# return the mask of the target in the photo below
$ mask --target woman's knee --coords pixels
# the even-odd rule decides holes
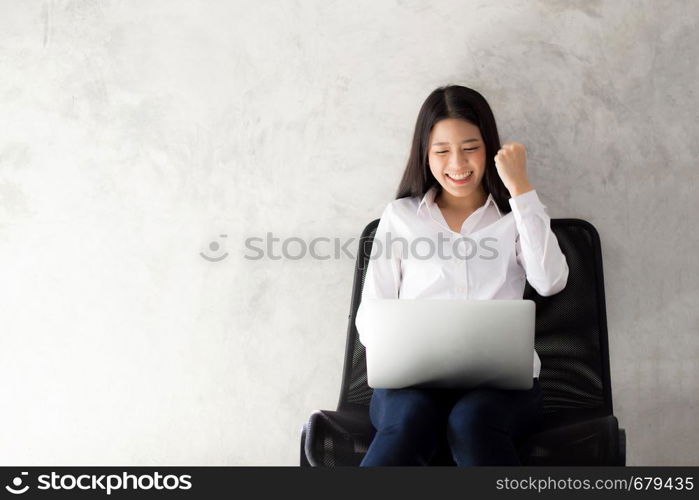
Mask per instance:
[[[434,429],[438,428],[439,411],[436,399],[426,391],[418,389],[406,388],[402,389],[387,389],[381,395],[379,418],[379,427],[383,430],[418,432],[428,429]]]
[[[474,392],[462,398],[454,405],[449,414],[447,422],[447,429],[449,433],[463,436],[467,435],[480,433],[485,429],[499,429],[505,431],[509,431],[509,415],[499,406],[495,400],[484,394]]]

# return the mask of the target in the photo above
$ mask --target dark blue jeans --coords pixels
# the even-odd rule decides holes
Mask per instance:
[[[521,465],[512,438],[530,430],[543,418],[543,396],[538,378],[534,378],[531,390],[501,390],[489,388],[461,389],[407,387],[399,389],[374,389],[370,404],[370,417],[376,433],[360,466],[379,466],[428,465],[437,448],[438,441],[445,431],[454,461],[459,466],[490,465]]]

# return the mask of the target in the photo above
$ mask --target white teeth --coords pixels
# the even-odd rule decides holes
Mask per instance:
[[[471,176],[473,173],[473,171],[471,171],[466,174],[459,174],[461,175],[453,174],[446,174],[448,175],[452,178],[456,180],[461,180]]]

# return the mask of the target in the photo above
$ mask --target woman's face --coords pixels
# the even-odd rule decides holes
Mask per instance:
[[[486,148],[478,127],[462,119],[449,118],[438,121],[433,127],[429,140],[428,162],[432,173],[444,190],[455,197],[464,198],[472,195],[479,196],[483,193],[481,182],[485,172]],[[463,175],[472,172],[469,177],[462,179]]]

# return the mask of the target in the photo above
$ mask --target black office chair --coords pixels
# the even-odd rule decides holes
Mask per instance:
[[[536,301],[536,333],[535,346],[542,364],[539,378],[544,396],[544,419],[534,433],[519,437],[514,441],[523,465],[626,465],[625,429],[619,428],[617,419],[613,414],[603,274],[599,235],[591,223],[578,219],[552,219],[550,225],[569,264],[569,277],[564,290],[550,297],[542,297],[526,282],[524,298]],[[373,390],[367,384],[365,350],[358,338],[355,321],[378,218],[367,225],[361,236],[355,270],[341,391],[337,410],[316,410],[301,429],[301,466],[358,466],[366,452],[375,433],[367,411]],[[430,465],[456,465],[449,449],[445,431]]]

